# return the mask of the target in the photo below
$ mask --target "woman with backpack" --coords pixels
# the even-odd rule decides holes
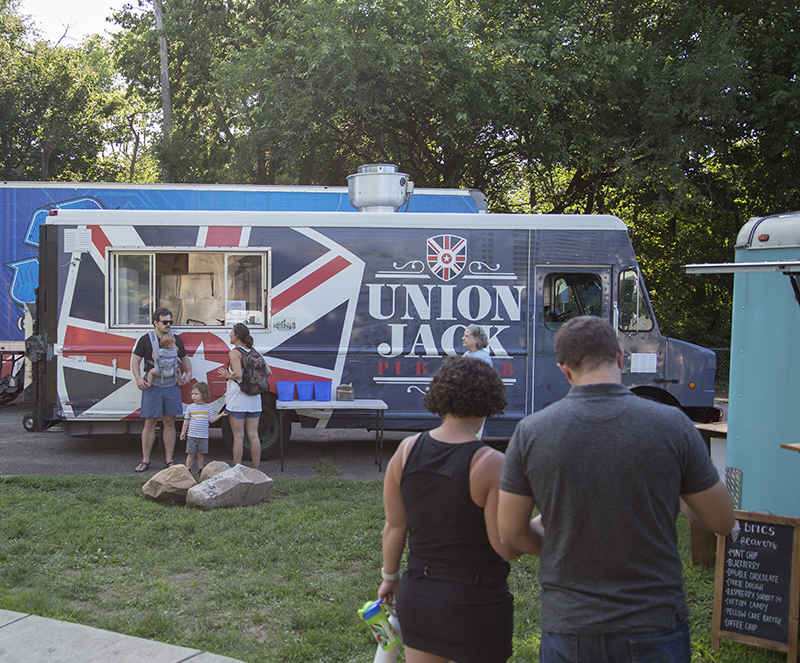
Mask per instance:
[[[250,441],[253,468],[258,469],[260,460],[261,448],[258,428],[262,407],[261,394],[251,395],[242,390],[241,386],[243,382],[246,360],[252,353],[259,354],[253,348],[253,339],[247,326],[241,323],[234,325],[230,334],[230,343],[234,346],[229,353],[229,362],[227,368],[219,368],[219,375],[227,380],[226,399],[226,408],[233,435],[233,465],[241,463],[243,455],[243,443],[245,430]],[[267,374],[271,373],[267,365]]]

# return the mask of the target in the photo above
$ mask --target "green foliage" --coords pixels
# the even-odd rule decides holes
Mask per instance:
[[[113,15],[120,29],[108,45],[96,38],[78,48],[32,44],[14,2],[0,0],[0,176],[9,179],[99,179],[144,181],[339,184],[363,162],[399,163],[419,186],[474,187],[486,193],[491,212],[609,213],[627,222],[664,332],[705,345],[729,344],[730,279],[683,275],[682,264],[732,259],[732,241],[747,217],[800,209],[800,87],[800,46],[795,4],[779,0],[679,0],[675,3],[493,0],[165,0],[163,36],[167,42],[174,129],[168,136],[160,128],[159,42],[150,1],[140,0]]]
[[[106,151],[113,133],[108,127],[123,106],[122,92],[117,88],[116,74],[106,45],[97,37],[89,39],[77,46],[55,46],[31,38],[12,3],[3,3],[0,7],[0,31],[4,35],[0,48],[0,178],[8,180],[117,180],[125,165]]]
[[[265,502],[253,507],[203,511],[160,505],[141,498],[141,477],[0,477],[0,607],[193,648],[248,661],[273,662],[372,661],[375,643],[355,611],[376,595],[379,584],[380,552],[383,517],[381,481],[349,482],[322,473],[307,480],[278,480]],[[714,570],[691,566],[689,522],[681,515],[678,523],[695,659],[725,663],[779,663],[786,655],[725,641],[718,653],[710,649]],[[541,632],[539,569],[537,558],[523,557],[512,562],[510,588],[515,598],[514,662],[536,661]]]
[[[93,166],[98,152],[102,149],[102,122],[110,110],[105,100],[96,96],[97,75],[86,67],[80,53],[73,49],[51,47],[42,41],[28,49],[15,48],[8,53],[0,65],[0,103],[4,109],[0,129],[2,148],[0,155],[0,176],[4,179],[72,179]]]

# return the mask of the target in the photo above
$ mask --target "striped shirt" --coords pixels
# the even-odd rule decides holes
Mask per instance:
[[[199,438],[209,438],[209,424],[210,420],[214,415],[214,410],[212,406],[206,403],[197,404],[193,402],[186,406],[184,418],[189,420],[187,436]]]

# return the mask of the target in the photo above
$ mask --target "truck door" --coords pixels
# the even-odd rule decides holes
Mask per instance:
[[[616,315],[620,344],[624,354],[622,383],[639,395],[674,405],[689,401],[681,401],[681,390],[689,391],[684,385],[692,381],[691,377],[694,373],[683,359],[682,348],[685,344],[667,339],[660,334],[649,301],[645,287],[638,269],[631,267],[619,271],[619,291]],[[672,353],[670,345],[677,350]]]
[[[558,367],[554,352],[554,337],[561,325],[569,319],[583,315],[593,315],[611,321],[611,266],[537,265],[535,274],[536,284],[536,299],[533,324],[534,332],[533,401],[531,411],[536,411],[563,397],[569,391],[569,384]]]

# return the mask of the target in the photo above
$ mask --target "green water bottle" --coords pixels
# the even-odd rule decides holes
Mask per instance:
[[[389,618],[389,613],[386,605],[380,600],[366,602],[358,612],[358,613],[366,623],[372,632],[380,646],[384,650],[390,650],[397,647],[400,642],[400,639],[390,623]]]

